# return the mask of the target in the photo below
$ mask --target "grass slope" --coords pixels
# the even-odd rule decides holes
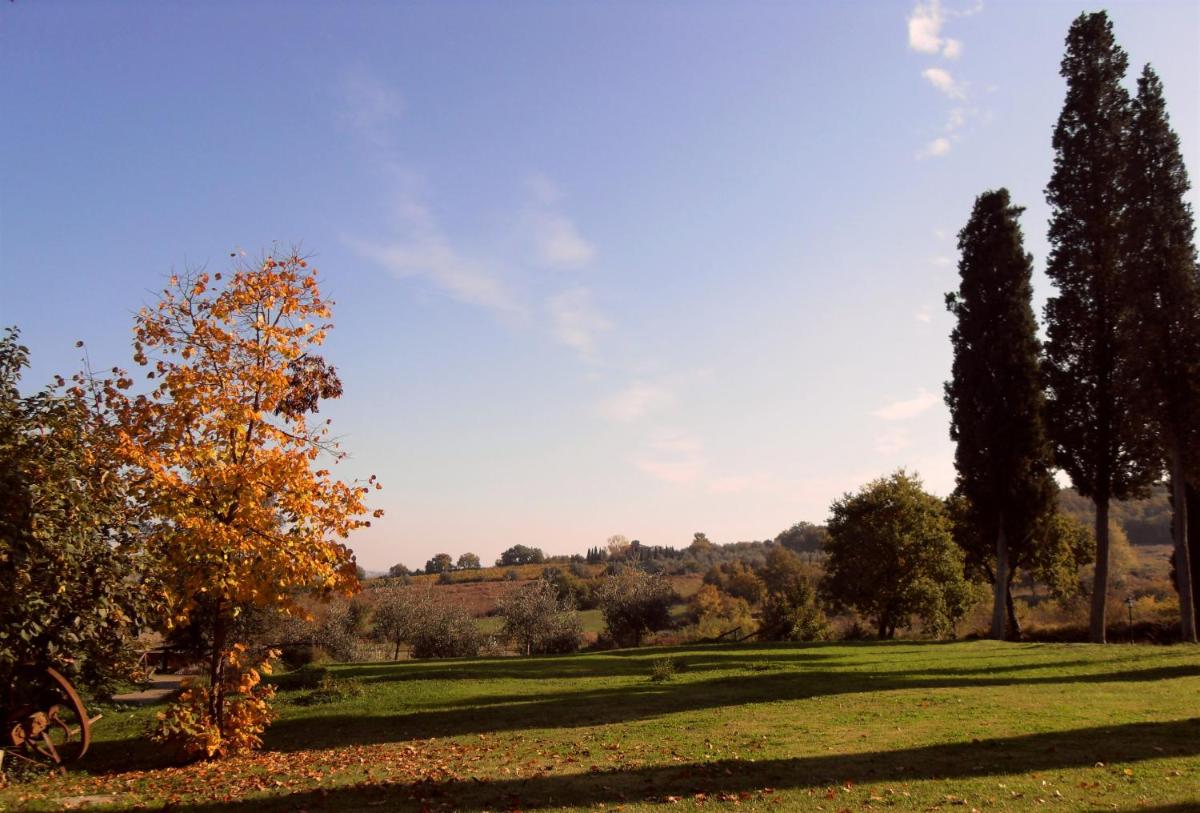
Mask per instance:
[[[335,810],[650,810],[669,803],[683,809],[730,806],[786,810],[1147,810],[1166,813],[1200,810],[1200,649],[1181,647],[1001,644],[981,641],[953,643],[703,646],[560,657],[341,665],[329,670],[341,681],[361,684],[362,694],[322,705],[302,705],[305,689],[280,691],[280,717],[268,733],[264,752],[222,763],[170,768],[140,736],[154,709],[108,713],[98,727],[93,753],[69,776],[0,790],[0,809],[54,809],[62,797],[102,793],[120,806],[147,805],[181,811]],[[680,670],[670,682],[648,680],[654,660],[671,657]]]

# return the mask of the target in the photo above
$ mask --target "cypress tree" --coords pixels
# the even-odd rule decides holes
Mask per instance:
[[[1196,641],[1193,586],[1188,537],[1186,486],[1189,471],[1194,481],[1200,465],[1200,281],[1198,277],[1192,211],[1185,198],[1189,188],[1188,175],[1180,153],[1179,140],[1169,125],[1161,81],[1148,64],[1138,81],[1138,94],[1133,102],[1124,181],[1125,214],[1123,255],[1125,298],[1132,306],[1123,324],[1131,357],[1132,391],[1139,396],[1138,406],[1156,431],[1160,447],[1150,462],[1161,472],[1164,461],[1170,474],[1173,496],[1175,555],[1183,640]]]
[[[1005,639],[1010,589],[1016,568],[1026,565],[1036,544],[1038,521],[1053,512],[1056,488],[1051,475],[1051,450],[1043,424],[1044,399],[1039,374],[1039,345],[1031,299],[1032,257],[1025,252],[1018,218],[1023,209],[1012,205],[1007,188],[983,193],[977,198],[969,221],[959,234],[959,291],[946,296],[948,310],[958,318],[951,337],[954,355],[951,380],[945,384],[945,399],[951,414],[950,436],[957,444],[955,458],[959,493],[968,499],[972,541],[983,543],[977,553],[993,581],[994,599],[991,637]]]
[[[1109,562],[1109,501],[1139,496],[1153,477],[1152,438],[1142,414],[1134,406],[1129,377],[1123,369],[1129,359],[1119,329],[1126,306],[1121,278],[1124,148],[1129,119],[1129,96],[1121,84],[1129,59],[1116,43],[1107,14],[1081,14],[1070,27],[1060,73],[1067,81],[1066,98],[1053,135],[1054,171],[1045,193],[1051,208],[1047,273],[1058,292],[1046,305],[1045,381],[1047,386],[1047,422],[1058,464],[1068,473],[1077,491],[1095,501],[1097,551],[1090,624],[1090,640],[1104,643]]]

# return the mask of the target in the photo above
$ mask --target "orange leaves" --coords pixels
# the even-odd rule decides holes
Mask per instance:
[[[342,457],[326,423],[307,422],[321,400],[340,396],[342,384],[314,350],[329,330],[330,302],[322,297],[315,273],[300,256],[268,257],[258,266],[239,266],[228,276],[188,273],[173,275],[157,306],[142,310],[135,318],[134,362],[150,367],[155,389],[131,399],[122,393],[133,381],[118,370],[101,392],[120,422],[122,441],[116,448],[155,518],[148,550],[159,564],[156,589],[165,600],[164,617],[178,625],[194,614],[201,599],[236,606],[272,606],[293,611],[298,589],[350,593],[357,588],[351,551],[340,541],[377,514],[364,504],[368,486],[335,480],[328,467],[317,465],[322,457]],[[204,726],[183,716],[177,724]]]

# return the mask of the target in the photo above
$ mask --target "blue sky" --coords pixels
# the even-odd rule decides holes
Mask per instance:
[[[191,264],[223,269],[231,252],[299,242],[312,254],[337,305],[328,355],[343,375],[346,397],[327,408],[350,454],[345,476],[380,475],[386,517],[352,543],[368,569],[472,550],[487,559],[516,542],[575,553],[618,532],[651,544],[686,545],[696,530],[718,541],[768,538],[797,520],[823,521],[832,499],[902,465],[918,471],[938,494],[953,487],[952,453],[940,388],[949,370],[949,327],[941,296],[956,285],[954,239],[979,191],[1006,185],[1020,204],[1044,299],[1045,185],[1051,166],[1050,134],[1064,95],[1057,68],[1070,20],[1097,5],[1081,2],[665,3],[78,3],[21,1],[0,7],[0,323],[20,325],[35,357],[29,385],[79,366],[74,340],[85,339],[97,366],[128,365],[131,316],[172,269]],[[1194,2],[1107,3],[1134,75],[1147,60],[1159,70],[1193,179],[1200,142],[1200,11]]]

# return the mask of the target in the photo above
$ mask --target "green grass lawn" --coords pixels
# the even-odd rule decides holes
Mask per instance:
[[[101,793],[120,805],[190,811],[327,810],[569,810],[740,807],[786,810],[1142,810],[1177,813],[1200,810],[1200,648],[1182,647],[1003,644],[982,642],[703,646],[559,657],[338,665],[328,670],[341,681],[355,680],[363,692],[332,703],[305,706],[306,688],[280,690],[278,720],[268,732],[264,752],[228,761],[173,768],[140,736],[155,709],[109,712],[97,727],[93,752],[66,778],[29,782],[0,790],[0,809],[55,809],[63,797]],[[679,671],[667,682],[649,680],[654,660],[672,657]]]

